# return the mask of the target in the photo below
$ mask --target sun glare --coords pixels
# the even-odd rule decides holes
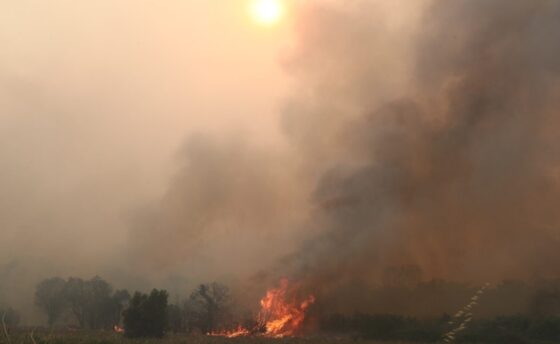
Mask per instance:
[[[281,19],[284,13],[284,9],[283,5],[280,0],[254,0],[251,5],[251,13],[254,19],[259,23],[265,25],[272,25],[278,23]]]

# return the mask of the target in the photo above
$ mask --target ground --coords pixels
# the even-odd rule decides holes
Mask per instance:
[[[39,344],[43,343],[56,344],[84,343],[103,344],[124,343],[133,344],[137,343],[148,344],[154,343],[161,344],[173,344],[177,343],[200,344],[306,344],[343,344],[347,343],[356,344],[374,344],[382,342],[355,340],[350,338],[324,337],[313,337],[295,338],[275,339],[259,337],[241,338],[231,338],[233,339],[218,337],[180,335],[168,334],[162,339],[139,339],[133,340],[125,339],[122,335],[108,331],[77,331],[51,332],[44,330],[27,330],[11,331],[10,340],[6,340],[5,335],[0,336],[0,343],[10,343],[14,344],[19,343]],[[382,344],[404,344],[404,342],[385,342]]]

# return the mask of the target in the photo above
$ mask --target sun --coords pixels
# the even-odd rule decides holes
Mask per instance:
[[[279,22],[282,18],[284,14],[284,6],[280,0],[253,0],[250,7],[251,14],[254,19],[259,23],[263,25],[273,25]]]

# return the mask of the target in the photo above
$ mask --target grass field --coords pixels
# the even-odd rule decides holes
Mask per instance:
[[[5,335],[0,336],[0,343],[15,344],[23,343],[36,344],[46,343],[53,344],[72,344],[76,343],[111,344],[125,343],[130,344],[177,344],[181,343],[190,344],[413,344],[413,342],[395,341],[381,341],[357,339],[350,337],[328,337],[322,336],[298,337],[277,339],[261,337],[246,337],[234,338],[212,337],[200,335],[174,334],[169,334],[161,339],[128,339],[119,334],[108,331],[82,331],[62,332],[34,331],[31,336],[31,331],[20,330],[11,332],[8,340]],[[551,344],[555,342],[545,341],[534,342],[526,341],[499,341],[500,344],[524,344],[528,343]],[[460,342],[463,344],[483,344],[483,342],[471,343]],[[419,342],[414,342],[414,344],[422,344]],[[487,343],[497,343],[493,341]]]
[[[46,343],[59,344],[82,343],[108,344],[119,343],[172,344],[178,343],[199,344],[306,344],[340,344],[347,343],[358,344],[362,343],[366,344],[383,343],[376,341],[356,340],[351,338],[325,337],[303,337],[276,339],[260,337],[227,338],[219,337],[212,337],[199,335],[169,334],[161,339],[126,339],[122,335],[109,331],[79,331],[51,332],[43,330],[37,330],[33,331],[31,330],[24,330],[12,331],[9,336],[9,341],[5,335],[0,336],[0,343],[10,343],[14,344],[24,343],[35,344]],[[382,342],[385,344],[403,344],[406,342]]]

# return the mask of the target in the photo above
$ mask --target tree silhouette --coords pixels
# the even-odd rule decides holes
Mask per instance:
[[[35,304],[44,311],[47,316],[48,325],[53,326],[54,324],[64,312],[68,304],[65,294],[66,283],[62,278],[54,277],[53,278],[45,279],[37,285],[35,295]]]
[[[192,327],[199,328],[203,333],[207,333],[217,329],[227,317],[231,300],[229,289],[225,286],[216,282],[209,284],[201,284],[192,292],[189,299],[185,304],[186,312]]]
[[[154,289],[149,295],[138,292],[135,293],[130,301],[129,307],[123,313],[123,320],[125,336],[130,338],[149,337],[155,337],[159,338],[163,337],[167,321],[167,309],[168,295],[165,290],[158,290]]]

